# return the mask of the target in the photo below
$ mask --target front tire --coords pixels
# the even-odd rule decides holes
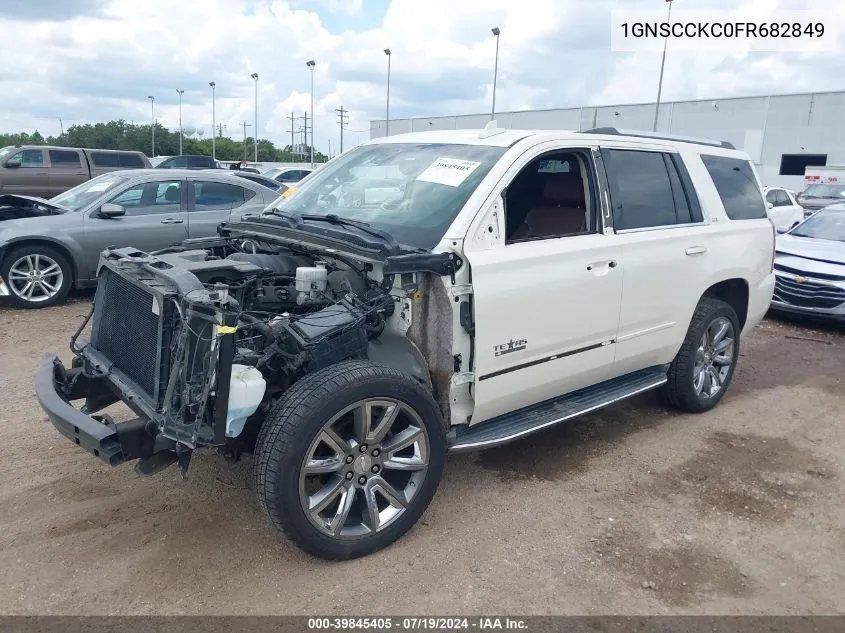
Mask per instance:
[[[729,304],[711,297],[703,297],[699,303],[694,314],[685,339],[668,372],[668,381],[664,388],[664,395],[671,406],[684,412],[699,413],[712,409],[722,398],[730,385],[739,356],[740,328],[736,312]]]
[[[69,293],[72,283],[72,268],[62,253],[48,246],[31,245],[16,248],[10,251],[0,266],[0,276],[8,286],[10,299],[16,306],[29,309],[44,308],[62,303]]]
[[[256,491],[275,528],[308,554],[331,560],[352,559],[370,554],[396,541],[414,525],[432,500],[443,470],[446,442],[441,414],[431,394],[411,378],[391,368],[366,361],[346,361],[308,375],[295,383],[271,409],[260,431],[256,446]]]

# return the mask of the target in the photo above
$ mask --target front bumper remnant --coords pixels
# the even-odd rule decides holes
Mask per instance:
[[[49,353],[44,356],[36,377],[36,395],[39,403],[53,425],[60,433],[90,453],[112,466],[153,453],[154,439],[147,431],[148,420],[137,418],[126,422],[116,423],[105,415],[89,415],[69,404],[74,400],[86,399],[88,408],[97,408],[118,399],[111,396],[106,378],[94,378],[86,376],[80,367],[67,370],[55,354]]]

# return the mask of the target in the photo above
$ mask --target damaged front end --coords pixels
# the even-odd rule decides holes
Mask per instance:
[[[434,392],[447,420],[451,366],[451,306],[441,283],[431,283],[439,276],[451,277],[456,269],[454,256],[388,256],[378,274],[372,275],[373,266],[323,251],[302,249],[290,244],[262,242],[262,249],[241,239],[214,239],[149,255],[130,248],[105,250],[101,257],[98,285],[91,313],[72,340],[73,362],[68,368],[52,353],[44,359],[36,384],[37,397],[55,427],[75,443],[112,466],[137,458],[136,471],[146,476],[177,462],[185,474],[194,449],[213,446],[231,461],[252,450],[264,416],[274,401],[303,375],[345,360],[366,358],[398,368]],[[102,411],[122,401],[136,417],[119,422]],[[432,328],[430,311],[435,305],[443,311],[442,327]],[[82,341],[78,334],[91,322],[90,340]],[[425,301],[413,301],[411,297],[424,295]]]

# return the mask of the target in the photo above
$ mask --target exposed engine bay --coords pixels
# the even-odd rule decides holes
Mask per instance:
[[[93,318],[91,342],[78,342],[81,327],[71,342],[80,373],[65,381],[68,394],[78,389],[73,385],[82,377],[89,382],[85,409],[90,415],[121,399],[146,422],[138,430],[137,453],[139,473],[148,474],[178,459],[185,472],[193,450],[201,446],[217,446],[228,459],[237,459],[242,451],[252,450],[264,414],[275,399],[303,375],[348,359],[364,359],[388,353],[388,361],[432,388],[429,359],[404,335],[411,326],[411,297],[418,293],[422,279],[439,266],[452,271],[449,257],[429,254],[400,256],[386,266],[358,260],[331,249],[306,248],[298,244],[223,237],[170,248],[149,255],[130,248],[105,250],[101,256],[98,288],[89,320]],[[89,388],[94,384],[106,386],[98,391]]]

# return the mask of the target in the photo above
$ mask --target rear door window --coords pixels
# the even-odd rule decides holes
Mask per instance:
[[[237,208],[256,194],[252,191],[233,184],[208,181],[194,181],[194,209],[198,211],[229,209]]]
[[[701,158],[717,190],[728,217],[732,220],[761,219],[767,218],[766,206],[760,188],[750,164],[747,160],[702,154]]]
[[[153,182],[137,184],[125,190],[113,198],[108,202],[124,206],[127,215],[141,215],[178,212],[181,208],[182,181],[166,181],[164,182]]]
[[[212,159],[210,157],[200,156],[190,156],[188,162],[188,166],[195,168],[213,168],[214,166]]]
[[[78,152],[70,150],[49,150],[49,155],[51,167],[56,168],[82,168],[80,157]]]

